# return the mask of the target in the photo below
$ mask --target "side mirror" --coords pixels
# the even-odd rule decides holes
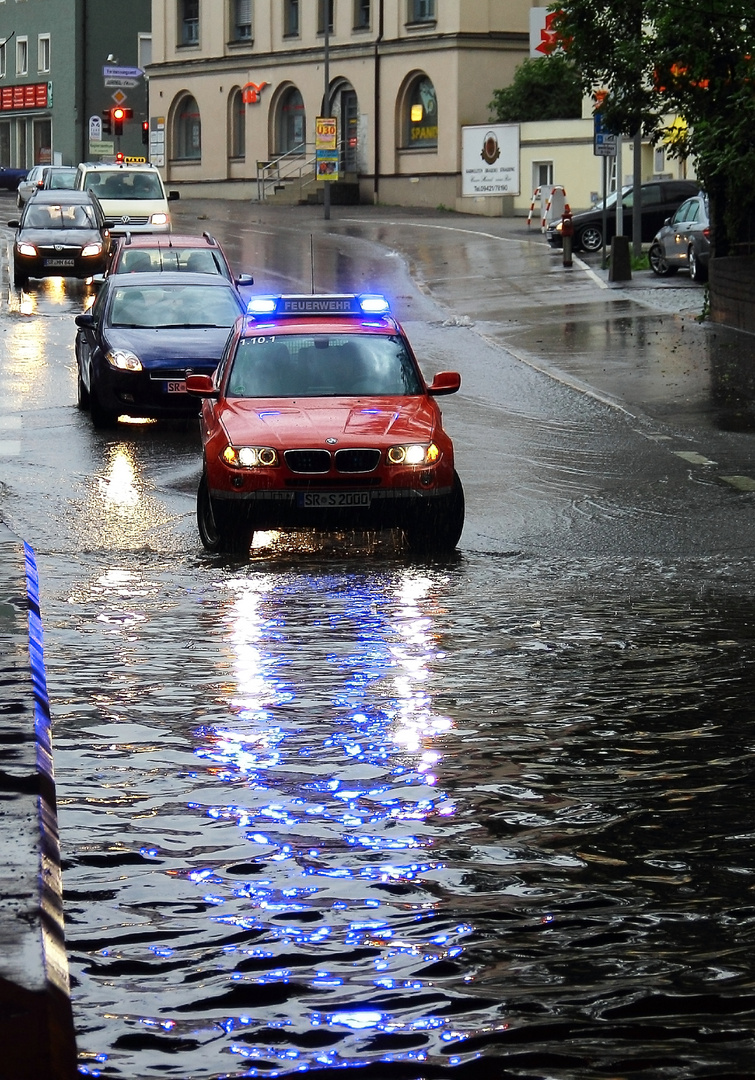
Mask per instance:
[[[19,228],[20,224],[19,220],[14,219],[7,222],[7,226],[13,228]]]
[[[168,200],[171,201],[180,200],[180,192],[176,190],[168,191]]]
[[[250,286],[254,284],[254,279],[252,275],[246,274],[240,274],[235,278],[237,286]]]
[[[79,328],[86,329],[93,328],[95,325],[95,319],[91,312],[85,312],[75,316],[75,323]]]
[[[219,391],[214,385],[212,376],[204,374],[187,374],[185,382],[187,393],[200,397],[219,398]]]
[[[438,396],[450,394],[457,392],[461,385],[461,377],[460,373],[449,371],[440,372],[435,375],[432,383],[428,388],[428,393],[434,396]]]

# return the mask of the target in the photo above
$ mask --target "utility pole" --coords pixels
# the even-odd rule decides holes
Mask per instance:
[[[329,29],[331,0],[323,0],[324,24],[324,103],[323,112],[325,116],[330,116],[329,85]],[[324,220],[330,220],[331,195],[330,188],[330,180],[325,180],[324,185]]]

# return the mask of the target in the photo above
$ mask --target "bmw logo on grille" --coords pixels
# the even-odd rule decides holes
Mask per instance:
[[[336,438],[330,437],[325,439],[325,443],[328,445],[333,445],[337,444],[338,440]]]

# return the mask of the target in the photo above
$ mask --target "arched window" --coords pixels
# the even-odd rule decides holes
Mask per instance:
[[[190,96],[186,96],[180,102],[177,109],[174,126],[174,158],[181,160],[201,160],[201,120],[198,106],[196,100]]]
[[[298,150],[304,151],[304,146],[306,139],[306,118],[303,100],[298,88],[292,87],[281,98],[278,114],[278,152],[282,154]]]
[[[245,159],[246,125],[246,106],[242,99],[242,90],[238,89],[231,95],[230,106],[230,156],[235,159]]]
[[[411,149],[417,148],[438,147],[438,118],[436,92],[432,81],[425,75],[420,75],[411,84],[406,95],[404,110],[404,146]]]

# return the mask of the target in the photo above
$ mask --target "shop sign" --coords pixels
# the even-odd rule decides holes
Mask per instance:
[[[51,95],[49,91],[52,84],[46,83],[28,84],[3,87],[0,91],[0,111],[33,109],[38,108],[44,109],[48,108]]]
[[[519,124],[469,125],[462,128],[462,196],[478,197],[485,196],[520,195],[520,131]]]

